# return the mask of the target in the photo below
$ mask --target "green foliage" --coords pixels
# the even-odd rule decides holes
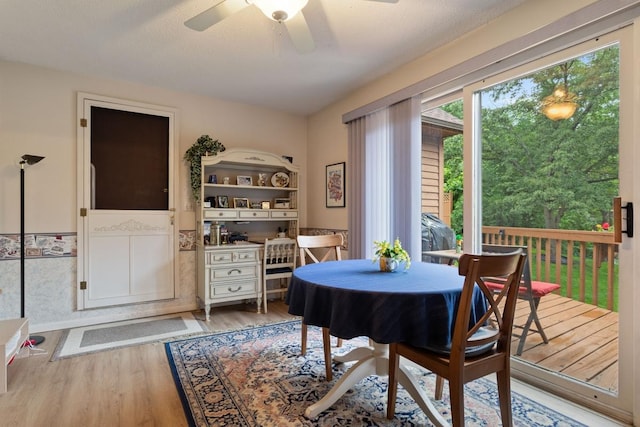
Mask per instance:
[[[463,135],[460,134],[444,139],[444,191],[452,194],[452,203],[451,226],[454,230],[461,231],[463,228],[463,181],[464,177],[463,172]],[[463,119],[463,104],[461,100],[458,100],[441,107],[445,111],[460,119]]]
[[[215,155],[219,152],[225,151],[225,146],[217,140],[213,140],[209,135],[203,135],[184,153],[184,160],[190,162],[190,178],[193,197],[198,202],[200,198],[201,176],[201,157],[204,156]]]
[[[591,230],[595,225],[606,221],[611,223],[611,200],[618,192],[618,120],[619,92],[618,87],[619,63],[617,46],[612,46],[569,61],[487,89],[482,92],[482,149],[483,225],[492,225],[537,228]],[[453,193],[452,228],[462,230],[462,135],[445,139],[445,191]],[[551,121],[539,111],[542,99],[553,91],[556,86],[565,83],[578,97],[578,108],[573,116],[567,120]],[[442,107],[446,111],[462,119],[462,100]]]

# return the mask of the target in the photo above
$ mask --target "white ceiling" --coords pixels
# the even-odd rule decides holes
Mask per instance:
[[[183,22],[216,4],[221,0],[52,0],[46,1],[0,0],[0,59],[25,63],[179,90],[306,115],[317,111],[361,86],[491,20],[526,0],[399,0],[397,4],[360,0],[311,0],[303,10],[317,48],[309,54],[297,54],[283,26],[268,19],[254,6],[248,7],[203,32],[192,31]]]

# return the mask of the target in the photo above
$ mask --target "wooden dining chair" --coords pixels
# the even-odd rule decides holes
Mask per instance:
[[[464,399],[463,388],[464,384],[492,373],[496,373],[502,422],[503,426],[512,426],[510,376],[510,348],[512,327],[520,279],[526,258],[525,254],[519,252],[510,254],[472,255],[468,254],[462,255],[459,261],[459,272],[465,279],[454,322],[452,340],[449,346],[437,347],[428,349],[415,347],[405,343],[391,343],[389,349],[389,379],[387,417],[393,420],[397,393],[397,381],[400,355],[422,366],[436,374],[436,397],[441,398],[443,379],[447,379],[449,383],[452,426],[464,426]],[[474,289],[481,291],[488,305],[485,314],[475,312],[475,319],[471,318]],[[488,276],[507,278],[502,292],[496,294],[485,285],[483,278]]]
[[[263,249],[262,266],[262,281],[263,311],[267,315],[267,304],[268,296],[274,294],[279,294],[283,296],[287,289],[287,282],[282,279],[290,279],[296,266],[297,249],[296,240],[288,238],[275,238],[271,239],[267,238],[264,243]],[[279,286],[269,290],[268,282],[278,280]]]
[[[301,235],[297,236],[297,242],[300,254],[299,266],[303,266],[307,264],[307,257],[311,262],[318,263],[330,260],[341,260],[341,248],[344,243],[342,234],[334,234],[332,235],[323,235],[313,236]],[[324,356],[327,382],[332,380],[331,347],[329,328],[322,328]],[[306,355],[307,335],[307,326],[303,321],[301,331],[301,354]],[[341,347],[342,343],[342,339],[338,338],[337,346]]]
[[[540,300],[544,296],[561,288],[559,284],[549,282],[537,281],[532,280],[529,260],[528,257],[524,267],[518,297],[522,300],[528,301],[530,311],[524,326],[514,325],[514,327],[522,330],[519,336],[518,346],[515,354],[519,356],[522,354],[526,339],[530,331],[537,332],[541,335],[543,341],[546,345],[548,341],[537,312]],[[495,245],[483,244],[482,249],[483,253],[508,253],[520,250],[527,255],[528,251],[527,246],[501,245]],[[488,280],[485,284],[491,289],[498,292],[502,289],[504,283],[500,280],[492,281]],[[537,329],[530,328],[534,322]]]

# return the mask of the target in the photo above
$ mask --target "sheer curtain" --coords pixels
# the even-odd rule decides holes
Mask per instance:
[[[391,241],[398,237],[413,260],[421,260],[421,232],[420,217],[421,195],[420,189],[421,175],[421,144],[420,101],[419,97],[413,97],[368,115],[354,120],[348,123],[349,132],[348,161],[347,169],[349,198],[351,201],[349,209],[349,253],[351,258],[371,258],[373,254],[373,240],[385,240]]]

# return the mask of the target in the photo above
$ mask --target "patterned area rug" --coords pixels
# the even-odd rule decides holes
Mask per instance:
[[[322,398],[351,364],[334,366],[334,381],[325,382],[320,328],[309,328],[309,348],[306,356],[300,356],[300,321],[270,325],[171,342],[166,344],[167,354],[188,420],[192,426],[395,426],[405,425],[418,426],[432,425],[403,388],[399,386],[395,420],[386,420],[386,401],[387,377],[370,376],[356,385],[330,408],[311,421],[303,416],[305,408]],[[467,384],[465,391],[466,426],[500,426],[497,390],[495,384],[486,378]],[[514,426],[582,426],[584,425],[513,392]],[[415,369],[414,373],[431,396],[435,377],[428,372]],[[434,405],[449,420],[449,403],[445,385],[445,398]],[[343,348],[333,350],[341,353],[367,342],[360,339],[345,341]]]

